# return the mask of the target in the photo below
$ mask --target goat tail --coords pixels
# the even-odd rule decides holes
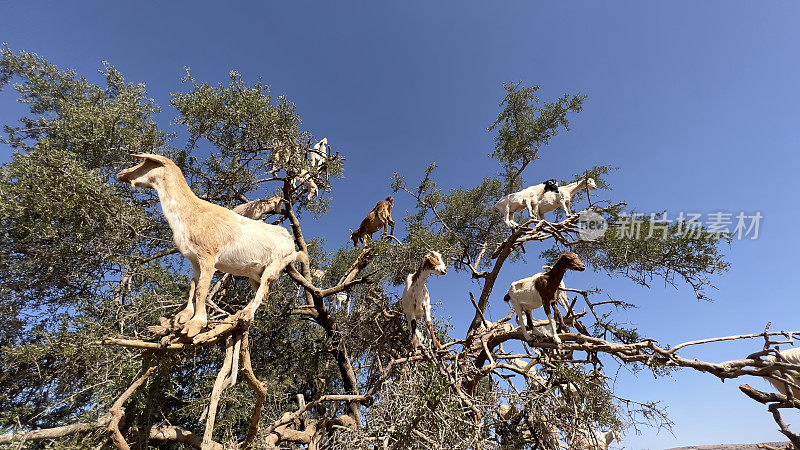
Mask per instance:
[[[295,257],[295,262],[301,262],[307,265],[309,264],[309,259],[308,254],[304,251],[297,251]]]
[[[510,294],[507,293],[504,297],[503,299],[505,302],[509,302],[511,298]]]

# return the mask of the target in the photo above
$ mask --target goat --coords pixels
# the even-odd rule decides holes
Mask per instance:
[[[774,355],[770,355],[763,359],[769,362],[783,362],[791,364],[800,365],[800,347],[784,350],[779,352],[779,358]],[[786,378],[795,384],[800,385],[800,373],[788,369],[776,368],[770,373]],[[765,379],[783,395],[787,395],[787,383],[769,376],[764,376]],[[800,400],[800,389],[789,385],[792,396],[795,400]]]
[[[446,275],[446,266],[440,253],[436,251],[429,251],[422,260],[421,264],[415,273],[407,275],[404,289],[400,302],[401,307],[409,325],[412,337],[412,347],[416,350],[418,339],[423,340],[421,333],[417,326],[417,317],[425,317],[433,344],[437,349],[441,347],[435,335],[432,323],[430,297],[425,283],[429,274]]]
[[[492,208],[503,216],[505,224],[511,228],[519,225],[511,218],[514,213],[527,209],[530,218],[539,219],[540,217],[536,211],[538,211],[538,204],[540,200],[546,192],[557,191],[558,187],[558,183],[555,179],[551,179],[540,184],[531,186],[520,191],[506,195],[499,199]]]
[[[531,311],[543,306],[553,334],[553,338],[556,343],[560,343],[550,305],[554,305],[560,297],[560,288],[564,287],[562,280],[566,270],[584,271],[586,266],[574,252],[566,252],[561,255],[553,267],[545,272],[538,273],[530,277],[519,280],[513,283],[504,297],[504,301],[510,302],[514,309],[518,323],[526,340],[532,339],[527,331],[523,317],[523,313],[532,327],[533,322]]]
[[[233,212],[253,220],[260,220],[263,214],[276,214],[281,212],[281,203],[283,200],[281,197],[276,195],[268,199],[259,199],[239,205],[233,208]]]
[[[615,440],[619,441],[621,437],[619,432],[615,430],[603,432],[596,430],[591,430],[591,432],[587,432],[584,428],[576,432],[571,443],[570,448],[576,450],[607,450],[610,444]]]
[[[136,154],[132,157],[144,160],[136,166],[123,170],[117,174],[117,180],[135,187],[153,188],[157,191],[164,215],[172,230],[174,243],[182,255],[191,261],[193,269],[188,301],[185,308],[174,317],[174,324],[183,325],[182,333],[192,338],[207,326],[207,318],[205,302],[213,274],[217,270],[237,276],[247,276],[256,295],[241,312],[244,320],[252,320],[256,310],[268,293],[269,284],[277,279],[285,266],[296,261],[309,262],[305,252],[295,250],[293,238],[285,228],[268,224],[241,216],[226,208],[200,199],[191,191],[181,171],[168,157],[151,154]]]
[[[536,448],[558,449],[562,449],[557,426],[553,425],[553,421],[544,414],[531,413],[527,415],[527,422],[533,426],[533,433],[527,430],[524,431],[522,437],[527,440],[532,440],[535,433],[536,438],[543,447]],[[513,423],[518,422],[522,415],[515,405],[501,404],[494,408],[498,416],[504,420]]]
[[[308,150],[308,158],[311,171],[303,168],[291,179],[293,187],[297,185],[298,182],[306,185],[307,195],[307,199],[310,200],[319,195],[319,188],[314,178],[316,173],[318,174],[323,172],[328,159],[327,138],[324,138]]]
[[[300,146],[292,139],[287,140],[280,138],[274,138],[272,141],[272,151],[270,158],[272,165],[271,172],[276,172],[281,169],[286,170],[293,188],[297,186],[298,183],[306,185],[307,199],[310,200],[314,197],[318,196],[319,189],[314,179],[314,173],[302,167],[299,168],[290,166],[290,162],[293,160],[292,155],[300,155]],[[315,159],[309,153],[309,168],[318,168],[324,164],[316,164],[322,157]],[[314,147],[327,144],[327,139],[324,139]]]
[[[306,185],[306,196],[308,200],[310,200],[318,195],[319,191],[319,188],[314,179],[314,175],[305,168],[301,168],[296,174],[291,176],[291,180],[292,187],[296,187],[298,183]]]
[[[569,205],[574,195],[581,190],[585,189],[589,192],[598,188],[593,178],[587,178],[582,180],[578,181],[559,187],[556,192],[546,192],[542,197],[538,204],[538,217],[543,219],[545,213],[553,211],[560,207],[569,217],[570,213]]]
[[[382,238],[387,235],[388,227],[391,226],[390,235],[394,235],[395,223],[391,217],[391,213],[393,206],[393,197],[389,196],[385,200],[379,201],[376,205],[366,216],[361,223],[358,229],[354,231],[350,229],[350,238],[357,247],[359,242],[363,242],[366,246],[366,236],[372,237],[372,235],[381,228],[383,228]]]
[[[327,138],[323,138],[323,139],[313,146],[308,152],[308,157],[310,165],[317,168],[322,167],[326,162],[328,158],[327,142],[328,144]]]
[[[342,291],[334,295],[331,301],[331,310],[339,309],[349,314],[351,307],[351,301],[350,297],[346,292]]]
[[[313,280],[319,282],[317,281],[321,281],[324,276],[325,276],[326,272],[325,270],[317,269],[311,269],[310,271],[310,275],[311,275]]]
[[[277,137],[272,139],[272,150],[270,156],[270,160],[272,164],[272,172],[275,172],[287,166],[290,160],[292,155],[297,149],[297,145],[290,139],[291,143],[287,143],[286,139]]]

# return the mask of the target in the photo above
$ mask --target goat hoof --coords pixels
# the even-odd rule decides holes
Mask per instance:
[[[159,317],[159,325],[152,325],[147,327],[147,330],[155,336],[163,336],[168,334],[172,331],[174,331],[173,322],[169,319],[165,317]]]
[[[246,322],[252,322],[254,318],[252,312],[248,309],[242,309],[238,314],[238,320]]]
[[[189,322],[193,315],[193,311],[185,310],[184,310],[180,312],[174,317],[174,322],[178,325],[182,325],[188,322]]]
[[[169,331],[169,327],[165,327],[161,325],[150,325],[152,326],[147,326],[147,330],[152,334],[155,336],[162,336],[166,335]]]
[[[191,320],[185,325],[181,332],[184,335],[189,338],[193,338],[201,332],[207,325],[205,321],[197,320]]]

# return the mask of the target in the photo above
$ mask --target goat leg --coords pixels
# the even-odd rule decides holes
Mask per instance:
[[[566,324],[564,318],[556,304],[554,304],[554,314],[557,324],[560,328],[562,330],[568,333],[569,329],[569,328]]]
[[[255,316],[255,312],[262,302],[268,293],[269,289],[269,285],[272,280],[266,276],[262,276],[261,282],[257,287],[255,295],[253,299],[241,312],[242,319],[249,322],[253,320]],[[255,283],[250,282],[254,288],[256,287]]]
[[[535,215],[533,211],[533,204],[531,200],[527,198],[524,202],[525,206],[526,207],[529,214],[529,218],[534,219],[538,219],[538,215]],[[537,212],[538,210],[538,204],[537,206]]]
[[[526,327],[525,320],[521,320],[521,326],[523,333],[524,336],[527,341],[531,341],[531,338],[527,331]],[[531,331],[533,331],[533,319],[530,312],[530,311],[525,310],[527,311],[524,311],[524,315],[527,319],[527,321],[531,328]]]
[[[215,271],[213,258],[207,258],[200,261],[200,275],[195,294],[195,313],[191,320],[187,322],[182,331],[183,334],[190,338],[192,338],[198,334],[207,326],[207,317],[205,301],[209,291],[211,280]]]
[[[417,332],[417,323],[416,319],[410,319],[409,322],[410,330],[412,338],[412,342],[411,342],[413,351],[414,350],[415,352],[418,344],[416,330]]]
[[[434,346],[437,350],[441,349],[441,346],[435,334],[433,326],[431,321],[427,321],[427,323],[432,342]]]
[[[544,300],[543,304],[551,329],[553,333],[553,339],[556,344],[560,344],[561,343],[553,316],[553,314],[550,303]]]
[[[512,213],[511,212],[510,207],[506,206],[504,209],[504,221],[505,223],[508,227],[513,228],[517,226],[518,224],[513,220],[511,218]]]
[[[174,317],[174,325],[182,325],[188,322],[193,317],[195,312],[194,303],[194,297],[196,292],[196,288],[201,274],[199,263],[192,262],[193,270],[192,278],[190,282],[190,287],[188,299],[186,307]]]
[[[571,213],[566,200],[563,195],[562,195],[560,199],[560,205],[563,210],[565,213],[566,217],[570,217]]]

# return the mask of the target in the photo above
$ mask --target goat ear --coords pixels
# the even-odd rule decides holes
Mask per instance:
[[[167,158],[159,155],[143,153],[138,154],[130,154],[133,158],[149,160],[164,166],[167,160]]]

